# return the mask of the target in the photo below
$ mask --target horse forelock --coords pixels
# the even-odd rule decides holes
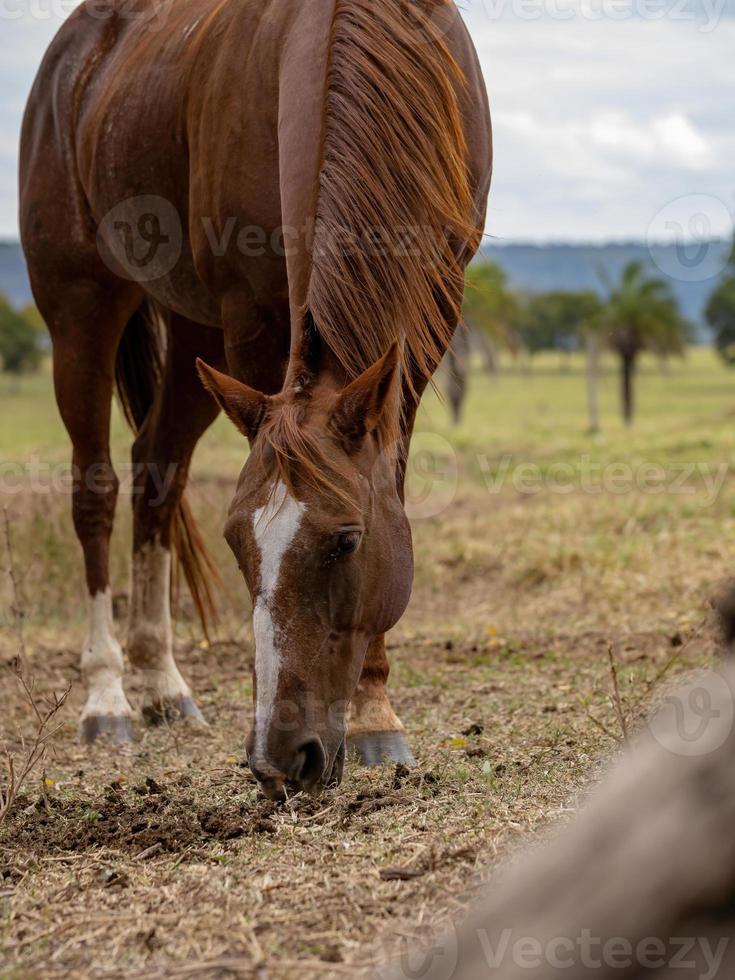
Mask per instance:
[[[295,498],[302,487],[309,488],[321,497],[339,504],[348,509],[353,509],[357,504],[350,473],[340,460],[329,440],[329,434],[323,426],[310,424],[309,413],[310,406],[307,399],[298,398],[284,401],[263,423],[255,447],[260,463],[274,486],[282,483]]]
[[[450,4],[446,0],[336,0],[326,90],[323,160],[320,173],[312,263],[307,300],[316,328],[351,379],[375,362],[396,338],[402,341],[402,368],[406,386],[431,378],[451,340],[452,326],[459,316],[464,277],[456,243],[477,243],[479,232],[473,223],[474,208],[467,159],[467,148],[458,96],[465,79],[432,17]]]

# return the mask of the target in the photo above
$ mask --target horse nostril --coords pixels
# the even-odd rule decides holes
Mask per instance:
[[[320,740],[315,737],[304,742],[298,747],[297,754],[298,761],[295,767],[294,780],[303,786],[308,788],[315,784],[322,778],[326,765],[326,755]]]

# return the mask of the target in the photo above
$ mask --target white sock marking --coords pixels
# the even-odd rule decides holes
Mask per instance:
[[[262,742],[276,699],[281,663],[279,646],[279,631],[273,619],[272,603],[277,591],[283,559],[296,536],[306,509],[305,505],[289,495],[283,482],[279,481],[267,503],[256,511],[253,518],[253,531],[260,558],[260,582],[253,615],[256,655],[257,698],[256,703],[256,754],[262,754],[265,747]]]
[[[133,555],[132,578],[133,582],[128,643],[128,652],[132,663],[141,670],[143,682],[146,689],[145,703],[157,700],[172,700],[190,695],[190,690],[181,676],[174,660],[170,602],[171,552],[155,540],[145,544]]]
[[[82,673],[88,689],[88,695],[82,718],[109,716],[130,716],[131,710],[124,693],[122,684],[123,666],[122,650],[114,634],[111,591],[108,586],[108,590],[89,597],[89,628],[82,654],[81,663]]]

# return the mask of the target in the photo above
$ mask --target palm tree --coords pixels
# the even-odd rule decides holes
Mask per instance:
[[[663,280],[647,277],[643,262],[633,261],[626,266],[618,284],[611,287],[608,301],[601,315],[609,346],[620,358],[621,378],[622,414],[626,425],[632,425],[634,413],[634,379],[638,358],[644,349],[652,350],[662,356],[674,353],[683,354],[687,336],[686,326],[669,286]]]

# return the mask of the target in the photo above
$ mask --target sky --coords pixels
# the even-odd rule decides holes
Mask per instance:
[[[732,235],[735,191],[735,0],[459,0],[459,6],[477,47],[490,97],[495,136],[495,173],[486,232],[496,241],[575,242],[688,240]],[[46,45],[78,0],[0,0],[0,30],[3,40],[0,68],[0,238],[17,238],[17,142],[23,106]]]

